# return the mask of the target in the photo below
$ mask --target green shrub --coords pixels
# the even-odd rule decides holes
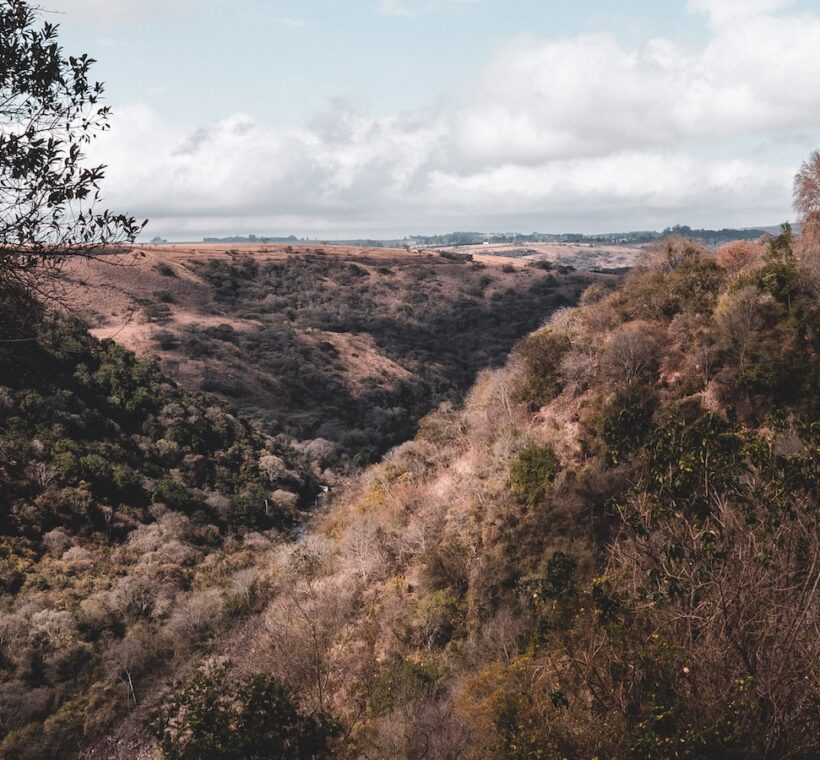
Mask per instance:
[[[560,368],[562,359],[572,346],[567,336],[555,333],[549,329],[542,329],[521,340],[515,347],[515,353],[523,362],[525,371],[523,380],[516,392],[516,400],[526,402],[531,409],[537,409],[552,400],[562,390]]]
[[[375,680],[369,702],[376,714],[384,713],[394,708],[419,699],[428,698],[432,695],[438,676],[436,668],[431,664],[408,659],[402,659],[395,662],[389,663],[382,666]]]
[[[163,503],[172,509],[190,513],[201,506],[201,501],[182,483],[166,475],[158,481],[154,490],[153,497],[155,501]]]
[[[746,471],[742,456],[742,440],[735,425],[710,412],[691,422],[673,416],[651,431],[646,445],[649,461],[644,479],[640,486],[656,497],[658,511],[665,514],[681,512],[691,517],[708,515],[713,507],[714,494],[736,489]]]
[[[162,711],[154,727],[164,757],[170,760],[265,760],[276,758],[297,760],[327,756],[329,740],[339,732],[338,724],[324,715],[308,716],[301,713],[292,695],[273,677],[257,674],[230,684],[227,664],[207,667],[198,673],[189,685],[178,690]]]
[[[543,500],[549,487],[558,471],[559,463],[551,445],[547,444],[540,446],[531,446],[523,450],[511,466],[510,473],[510,485],[516,496],[523,502],[532,506]]]
[[[605,408],[602,419],[602,436],[607,448],[607,463],[612,464],[619,464],[623,459],[639,449],[650,430],[653,412],[657,402],[653,393],[644,388],[636,388],[617,397]]]
[[[450,640],[463,618],[463,611],[457,597],[447,591],[439,590],[423,597],[417,602],[413,611],[413,626],[421,643],[429,647],[434,645],[441,646]]]

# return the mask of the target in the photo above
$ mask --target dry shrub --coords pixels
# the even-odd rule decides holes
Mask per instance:
[[[354,609],[356,589],[349,576],[339,575],[316,580],[304,581],[279,594],[268,607],[263,615],[264,635],[261,643],[270,672],[301,695],[303,703],[312,709],[325,710],[334,694],[344,687],[348,687],[356,675],[350,671],[366,663],[352,664],[348,651],[357,646]]]
[[[490,662],[495,661],[509,663],[517,652],[519,639],[525,630],[525,622],[521,616],[515,614],[507,605],[500,609],[489,619],[477,620],[475,625],[471,626],[471,633],[469,643],[470,656],[475,662]]]
[[[523,371],[523,364],[514,362],[500,370],[483,372],[478,378],[465,402],[464,419],[467,430],[467,444],[474,449],[483,449],[491,445],[495,440],[513,435],[524,423],[524,416],[520,407],[513,402],[514,388],[522,382],[521,375]],[[460,440],[451,438],[442,440],[442,446],[451,447]]]
[[[5,613],[0,613],[0,650],[5,658],[12,656],[25,646],[29,635],[28,628],[28,622],[21,614]]]
[[[635,267],[622,286],[611,298],[613,306],[624,320],[665,320],[682,311],[705,313],[710,312],[727,274],[716,263],[712,254],[697,243],[679,238],[670,238],[648,250],[639,266]]]
[[[287,475],[288,471],[284,461],[279,457],[269,454],[261,457],[258,464],[260,474],[263,476],[270,485],[275,485],[279,479]]]
[[[608,294],[608,289],[599,283],[595,283],[584,290],[580,298],[580,305],[585,306],[591,305],[602,301]]]
[[[146,563],[135,566],[129,574],[119,579],[105,596],[105,605],[116,615],[130,622],[164,617],[173,606],[178,592],[186,588],[189,582],[182,570],[174,566]]]
[[[711,257],[708,249],[702,244],[694,240],[677,235],[672,235],[646,248],[639,267],[668,273],[673,271],[685,263],[694,259]]]
[[[729,243],[720,248],[715,255],[716,262],[732,277],[753,270],[761,265],[766,251],[764,247],[758,243],[750,241],[738,240]]]
[[[386,545],[384,532],[378,519],[371,514],[365,514],[357,518],[341,539],[340,555],[337,565],[339,570],[357,577],[362,584],[372,580],[382,578],[388,573],[392,554]]]
[[[166,626],[166,630],[174,644],[184,648],[212,634],[219,626],[224,615],[225,602],[221,593],[215,589],[209,589],[204,591],[196,592],[183,599],[181,604],[173,611]]]
[[[368,760],[381,760],[385,758],[436,758],[440,760],[453,760],[469,757],[468,748],[474,745],[474,736],[470,735],[467,725],[455,711],[449,697],[436,698],[429,695],[424,695],[418,698],[406,701],[397,706],[384,716],[371,722],[359,738],[359,755]]]
[[[795,245],[795,252],[798,264],[798,273],[805,288],[816,297],[820,294],[820,214],[813,214],[804,222],[801,234],[797,239]]]
[[[580,318],[585,328],[586,335],[591,338],[604,334],[615,328],[622,321],[616,309],[616,301],[614,296],[610,296],[600,301],[585,307],[580,311]]]
[[[44,534],[42,540],[43,546],[47,552],[56,557],[60,556],[71,546],[73,542],[70,536],[63,530],[57,528]]]
[[[560,370],[563,384],[566,390],[575,395],[584,391],[594,382],[598,372],[599,358],[599,352],[597,346],[591,342],[579,342],[575,343],[570,351],[565,354],[561,362]]]
[[[298,494],[282,489],[276,489],[271,495],[271,506],[278,511],[289,514],[296,510],[299,500]]]
[[[634,322],[622,328],[610,337],[601,356],[601,371],[612,384],[630,386],[651,378],[656,371],[660,355],[660,346],[653,334],[655,330],[654,326],[648,323]]]
[[[138,702],[139,679],[155,665],[158,657],[157,646],[157,637],[142,627],[138,626],[131,630],[125,638],[112,642],[105,651],[103,658],[104,665],[110,678],[119,682],[124,690],[124,701],[131,701],[135,706]]]
[[[32,688],[30,684],[20,680],[8,680],[0,683],[0,713],[4,729],[7,731],[24,726],[34,721],[43,719],[49,713],[53,696],[51,690],[47,688]]]
[[[706,734],[720,709],[727,710],[726,720],[736,720],[735,731],[752,744],[748,748],[754,756],[778,756],[786,748],[795,756],[817,748],[816,684],[820,681],[820,546],[817,519],[797,505],[796,514],[772,530],[761,513],[752,520],[738,508],[720,500],[714,522],[700,526],[680,519],[658,522],[646,507],[635,505],[645,530],[616,545],[613,557],[613,579],[632,597],[641,578],[665,578],[658,562],[667,562],[682,593],[671,595],[668,587],[648,588],[649,596],[644,602],[635,597],[632,626],[655,632],[648,649],[651,658],[679,660],[672,687],[686,721]],[[712,560],[710,573],[700,563],[720,548],[720,559]],[[669,598],[666,604],[654,604],[653,592]],[[716,715],[703,715],[703,704],[713,705]],[[670,545],[676,551],[670,561]]]
[[[71,546],[62,555],[61,560],[68,565],[71,570],[76,573],[83,571],[91,570],[94,565],[95,556],[88,548],[77,546]]]
[[[107,603],[105,593],[98,593],[87,598],[80,602],[77,614],[78,623],[83,630],[93,633],[98,633],[102,631],[113,624],[115,619],[113,613]]]

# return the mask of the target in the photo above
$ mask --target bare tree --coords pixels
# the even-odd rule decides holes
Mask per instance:
[[[820,293],[820,151],[814,151],[808,160],[804,162],[794,180],[794,206],[798,213],[802,228],[795,246],[801,280],[805,287],[816,294]]]
[[[659,352],[658,343],[648,331],[646,325],[636,323],[623,328],[612,336],[604,349],[601,360],[602,369],[613,382],[620,382],[630,387],[656,368]]]
[[[799,220],[804,224],[810,217],[820,214],[820,151],[814,151],[803,164],[795,177],[793,194],[794,206],[799,216]]]

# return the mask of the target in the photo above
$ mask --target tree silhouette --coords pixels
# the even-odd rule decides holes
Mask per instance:
[[[103,85],[88,78],[94,60],[86,55],[66,56],[57,41],[58,26],[42,20],[38,10],[23,0],[3,0],[0,4],[0,284],[4,291],[11,289],[42,293],[54,272],[71,256],[91,256],[103,247],[122,242],[132,242],[142,227],[134,218],[97,209],[105,166],[84,166],[84,148],[100,132],[108,128],[109,107],[101,104]]]

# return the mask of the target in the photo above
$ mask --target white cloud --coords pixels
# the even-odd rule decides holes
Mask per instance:
[[[587,36],[555,41],[522,38],[508,44],[486,71],[470,106],[461,111],[456,121],[452,148],[458,159],[472,164],[546,161],[568,156],[601,155],[620,148],[663,145],[682,140],[702,140],[820,125],[820,54],[820,15],[810,17],[748,18],[742,23],[718,30],[702,48],[690,49],[659,38],[638,47],[627,47],[606,36]]]
[[[757,12],[735,12],[732,24],[714,23],[710,36],[695,48],[661,38],[630,47],[604,35],[552,40],[519,37],[501,48],[462,102],[409,116],[371,117],[339,104],[299,129],[280,130],[239,114],[192,132],[180,130],[143,105],[115,111],[113,130],[100,140],[94,151],[111,165],[106,189],[110,205],[155,218],[153,229],[162,232],[298,232],[333,235],[357,235],[469,226],[532,229],[620,229],[677,223],[730,225],[778,222],[788,213],[791,176],[815,139],[820,142],[820,15],[777,11],[784,4],[755,0]],[[721,19],[740,3],[691,0],[690,6]],[[133,156],[144,157],[136,169]]]

